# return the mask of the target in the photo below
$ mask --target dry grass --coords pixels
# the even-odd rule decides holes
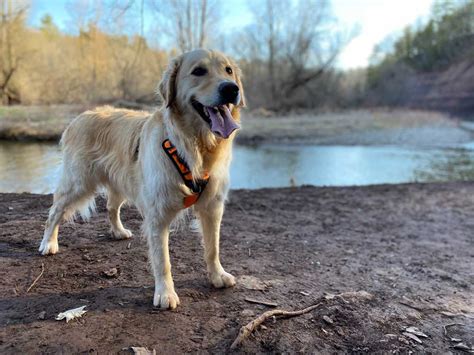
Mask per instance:
[[[276,115],[260,110],[245,112],[243,119],[243,128],[238,137],[237,142],[244,144],[269,143],[329,144],[358,144],[383,143],[385,139],[390,143],[398,143],[384,137],[394,137],[411,130],[412,135],[416,135],[416,130],[423,134],[422,130],[427,128],[454,135],[455,141],[462,132],[458,125],[458,121],[442,113],[412,110],[402,110],[367,109],[363,110],[344,111],[329,113],[317,113],[311,112],[292,114]],[[11,140],[59,140],[61,133],[73,117],[90,107],[78,105],[53,105],[51,106],[16,106],[8,107],[0,106],[0,139]]]
[[[81,105],[52,105],[48,106],[0,106],[0,139],[9,140],[23,140],[27,141],[31,140],[44,141],[59,140],[61,134],[71,120],[78,114],[88,108]]]
[[[440,131],[447,129],[458,130],[458,120],[442,113],[425,111],[398,109],[394,110],[380,109],[362,109],[356,110],[326,113],[303,113],[280,115],[272,115],[267,112],[259,110],[249,113],[243,117],[243,129],[238,138],[238,143],[282,143],[280,142],[307,144],[369,144],[372,139],[377,145],[379,136],[393,136],[409,131],[421,130],[428,128]]]

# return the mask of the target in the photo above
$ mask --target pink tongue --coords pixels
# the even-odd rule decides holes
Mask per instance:
[[[210,107],[206,107],[210,117],[211,123],[211,131],[216,134],[221,136],[221,137],[226,139],[231,135],[233,131],[240,128],[240,127],[234,120],[227,106],[220,106],[220,110],[216,110]],[[221,111],[224,111],[224,115],[221,114]]]

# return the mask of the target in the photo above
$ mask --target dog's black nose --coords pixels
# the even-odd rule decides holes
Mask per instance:
[[[239,94],[239,88],[235,83],[231,82],[225,82],[220,84],[219,89],[219,93],[224,104],[230,103],[235,104]]]

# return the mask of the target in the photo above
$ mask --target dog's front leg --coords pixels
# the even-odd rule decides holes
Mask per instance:
[[[155,287],[153,303],[154,306],[164,309],[175,309],[180,302],[178,297],[174,289],[174,285],[171,273],[171,268],[168,245],[169,231],[169,222],[157,221],[154,219],[149,219],[145,218],[145,232],[147,235],[149,250],[149,256],[151,263],[155,281]]]
[[[224,209],[224,202],[216,200],[212,202],[205,208],[199,209],[198,214],[202,228],[205,252],[205,261],[206,261],[209,278],[214,287],[219,288],[235,286],[235,277],[225,271],[220,262],[219,251],[220,227]]]

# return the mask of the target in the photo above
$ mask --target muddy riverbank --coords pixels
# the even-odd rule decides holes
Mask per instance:
[[[37,251],[52,195],[0,194],[0,278],[0,352],[4,354],[25,353],[116,353],[132,346],[143,346],[161,353],[204,352],[221,353],[227,351],[241,327],[270,307],[247,302],[248,298],[276,303],[278,308],[289,310],[301,309],[323,300],[322,305],[310,313],[290,319],[269,320],[243,343],[238,352],[393,352],[439,353],[456,352],[456,343],[472,347],[474,334],[473,273],[474,183],[443,183],[432,184],[385,185],[366,187],[329,188],[310,187],[232,191],[222,227],[222,259],[226,269],[237,277],[238,283],[234,289],[213,290],[207,282],[199,237],[188,230],[176,231],[171,238],[171,255],[176,289],[182,304],[175,312],[161,312],[152,308],[152,278],[149,271],[145,242],[139,237],[140,217],[135,208],[127,207],[122,212],[124,224],[137,235],[130,241],[113,241],[109,233],[103,199],[98,199],[98,214],[88,224],[80,221],[63,225],[60,230],[60,253],[54,256],[41,257]],[[80,319],[68,323],[53,320],[59,312],[83,305],[89,311]],[[416,327],[428,337],[419,336],[420,343],[405,332],[407,327]],[[26,292],[40,272],[42,263],[45,271],[34,287]],[[117,274],[111,277],[103,274],[112,268],[117,268]],[[344,294],[340,297],[326,299],[327,294]]]

